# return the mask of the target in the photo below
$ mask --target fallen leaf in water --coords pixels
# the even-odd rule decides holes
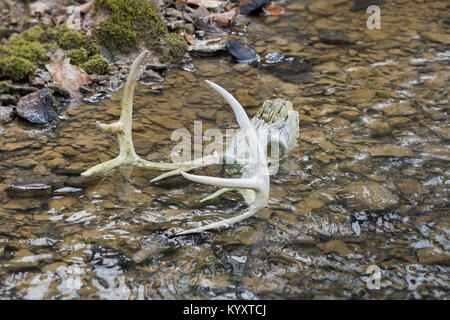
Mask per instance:
[[[283,8],[279,6],[272,3],[270,5],[264,8],[263,9],[264,13],[265,13],[272,16],[278,16],[284,14],[284,12]]]
[[[217,8],[223,5],[226,2],[219,0],[176,0],[176,2],[180,3],[191,4],[207,8]]]
[[[90,81],[90,77],[85,71],[78,67],[70,64],[70,59],[63,59],[65,60],[54,61],[46,65],[46,67],[56,83],[68,91],[72,97],[80,98],[81,94],[79,91],[80,86],[87,85]]]
[[[236,17],[239,13],[239,8],[235,8],[227,12],[216,14],[212,14],[207,17],[207,19],[210,23],[214,23],[219,26],[224,27],[232,26],[231,25]]]

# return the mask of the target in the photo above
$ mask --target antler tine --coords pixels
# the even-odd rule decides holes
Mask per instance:
[[[254,175],[248,178],[230,179],[202,176],[198,176],[182,172],[181,173],[184,177],[192,181],[222,187],[234,189],[253,189],[255,192],[255,198],[253,203],[249,204],[249,210],[242,214],[235,217],[214,223],[198,228],[177,233],[177,235],[181,235],[200,232],[206,230],[217,228],[224,226],[228,226],[236,222],[244,220],[253,215],[260,209],[267,206],[270,188],[269,171],[264,150],[258,138],[255,130],[242,106],[231,94],[221,87],[211,82],[206,80],[207,84],[214,88],[231,106],[235,114],[240,127],[248,133],[250,150],[256,160],[256,166]]]
[[[133,143],[132,136],[132,125],[133,99],[134,91],[136,84],[136,80],[139,68],[148,52],[147,50],[143,52],[136,58],[131,67],[124,90],[121,106],[122,106],[120,120],[111,124],[104,124],[97,122],[98,128],[102,131],[117,134],[120,151],[119,155],[113,159],[99,164],[81,173],[82,176],[89,176],[104,173],[117,167],[126,164],[153,170],[176,170],[179,166],[175,164],[161,163],[151,162],[141,158],[136,154]]]

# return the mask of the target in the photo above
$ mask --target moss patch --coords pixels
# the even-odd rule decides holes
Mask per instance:
[[[105,58],[98,54],[92,57],[86,62],[81,65],[81,68],[87,72],[88,73],[93,74],[91,73],[98,74],[103,74],[108,72],[110,68],[109,62]]]
[[[157,53],[164,53],[162,47],[160,40],[166,38],[172,45],[169,46],[169,54],[175,54],[179,56],[179,48],[185,47],[178,45],[180,41],[186,43],[182,37],[171,38],[168,34],[166,27],[158,15],[153,5],[148,0],[97,0],[95,6],[97,11],[103,11],[109,14],[109,17],[101,23],[95,31],[95,35],[100,43],[113,55],[120,53],[130,53],[136,50],[142,45]]]
[[[162,58],[162,60],[168,60],[166,61],[174,60],[178,60],[182,58],[188,50],[188,46],[185,40],[181,35],[173,33],[167,35],[162,39],[165,43],[165,47],[164,54]]]
[[[13,35],[9,40],[5,48],[6,55],[20,57],[28,60],[34,63],[41,65],[45,63],[49,60],[46,54],[49,49],[49,45],[41,43],[37,41],[30,41],[23,38],[19,36]]]
[[[88,37],[76,31],[67,28],[63,28],[58,34],[58,45],[62,48],[67,50],[84,48],[88,55],[96,55],[99,51],[99,47],[95,39],[88,38]]]
[[[80,49],[73,49],[65,51],[67,59],[68,58],[70,58],[70,62],[71,64],[79,66],[84,63],[88,60],[88,55],[87,51],[83,48],[78,48]]]
[[[0,74],[16,82],[27,81],[30,75],[32,75],[35,71],[35,65],[27,59],[21,57],[13,56],[8,56],[0,58]]]

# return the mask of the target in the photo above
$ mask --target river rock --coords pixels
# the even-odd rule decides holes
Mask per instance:
[[[278,58],[276,63],[266,63],[263,66],[264,71],[272,74],[281,80],[295,84],[299,84],[303,82],[309,78],[307,74],[309,72],[312,70],[312,66],[310,62],[306,59],[302,60],[296,57],[292,56],[286,57],[283,54],[283,58]],[[270,59],[269,59],[269,61],[275,61]],[[267,55],[266,57],[266,62],[267,62]]]
[[[330,1],[322,0],[318,0],[320,1],[315,1],[307,7],[311,12],[320,16],[331,16],[335,14],[336,13],[335,8],[332,2]]]
[[[391,192],[385,187],[375,182],[369,181],[362,182],[356,182],[346,186],[342,191],[342,195],[343,195],[347,204],[357,210],[384,210],[393,207],[399,203],[398,197]]]
[[[445,252],[441,249],[439,248],[433,247],[431,248],[426,248],[418,250],[417,255],[418,259],[421,264],[447,264],[450,260],[450,254],[449,254]]]
[[[351,11],[356,11],[365,10],[371,5],[379,5],[383,3],[383,0],[356,0],[354,3],[353,7],[352,5]]]
[[[8,94],[4,94],[0,95],[0,105],[8,106],[9,105],[16,105],[18,100],[17,99],[14,95]]]
[[[0,124],[7,123],[11,121],[13,117],[14,113],[13,108],[11,107],[0,107]]]
[[[326,253],[336,253],[342,256],[346,256],[352,253],[352,252],[347,246],[345,243],[339,240],[332,240],[324,244],[318,244],[317,246],[321,249]]]
[[[422,184],[413,179],[405,178],[404,179],[400,179],[395,182],[396,185],[399,191],[406,197],[411,200],[416,200],[420,199],[423,195],[427,193],[427,191],[423,186]]]
[[[337,29],[321,29],[319,32],[319,39],[323,42],[333,44],[353,44],[354,42],[347,36],[343,30]]]
[[[48,89],[43,89],[38,91],[34,92],[23,97],[19,101],[17,107],[17,114],[21,117],[32,123],[37,124],[43,125],[48,123],[56,119],[56,115],[55,108],[57,104],[55,99]]]
[[[32,175],[30,176],[26,176],[14,179],[7,187],[5,191],[11,197],[19,197],[23,198],[28,197],[39,197],[48,196],[51,191],[51,184],[52,180],[50,176],[36,176]]]
[[[251,64],[259,61],[260,57],[256,52],[248,43],[234,39],[231,39],[226,42],[226,47],[229,53],[235,58],[237,62]]]
[[[252,13],[259,11],[263,6],[269,2],[269,0],[243,0],[245,1],[240,1],[239,14],[246,16]]]

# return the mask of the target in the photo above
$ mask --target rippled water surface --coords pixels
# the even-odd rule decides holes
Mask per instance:
[[[229,56],[194,58],[195,73],[174,67],[167,73],[161,90],[153,90],[151,85],[141,85],[136,89],[133,134],[137,154],[156,161],[170,161],[169,155],[176,142],[171,142],[171,132],[178,127],[193,131],[194,120],[203,120],[203,128],[236,128],[237,124],[229,106],[203,82],[208,79],[223,86],[240,100],[251,117],[265,100],[281,97],[290,99],[301,116],[298,144],[271,179],[270,207],[228,229],[172,238],[173,232],[232,216],[246,208],[239,194],[229,193],[211,202],[199,203],[200,199],[215,191],[213,187],[195,184],[178,177],[153,184],[149,181],[160,173],[124,167],[94,179],[80,179],[79,172],[119,154],[115,137],[97,131],[94,121],[111,122],[119,117],[122,91],[110,92],[110,98],[94,103],[73,103],[62,110],[56,130],[46,132],[17,120],[0,128],[0,298],[50,299],[71,298],[169,299],[184,298],[268,299],[315,298],[449,298],[449,145],[450,132],[448,120],[450,62],[448,1],[387,1],[381,6],[382,30],[367,30],[365,11],[351,12],[352,1],[328,1],[336,6],[332,15],[309,11],[305,6],[310,2],[290,1],[282,3],[286,13],[278,17],[252,17],[247,39],[262,57],[275,51],[309,60],[314,67],[311,73],[288,77],[262,69],[260,80],[256,68],[234,63]],[[54,190],[47,196],[18,198],[4,192],[13,179],[32,175],[49,177]],[[320,33],[323,28],[343,31],[352,43],[338,44],[324,42]],[[378,291],[366,283],[378,284],[368,271],[371,265],[382,273]],[[222,167],[214,167],[195,171],[203,174],[226,176]]]

